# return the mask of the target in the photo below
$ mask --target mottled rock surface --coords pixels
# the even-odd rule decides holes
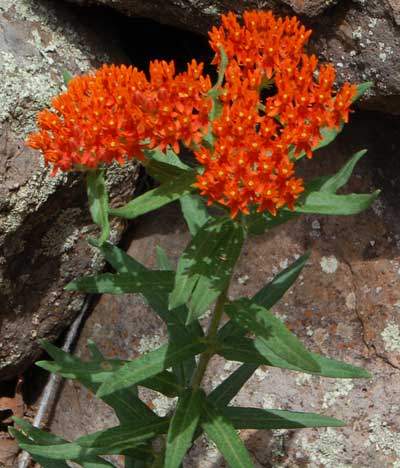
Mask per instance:
[[[70,6],[65,7],[41,0],[1,0],[0,5],[0,268],[0,380],[22,373],[33,361],[39,352],[38,339],[45,337],[53,340],[70,323],[82,305],[82,298],[63,293],[63,286],[72,278],[84,272],[98,270],[103,262],[97,258],[91,259],[92,253],[84,240],[95,231],[87,214],[85,187],[82,177],[70,174],[51,177],[43,167],[39,153],[29,149],[23,143],[28,133],[34,131],[36,112],[49,104],[51,97],[63,90],[62,69],[77,74],[100,65],[104,61],[118,61],[122,59],[111,39],[111,32],[104,28],[100,31],[81,18],[78,27],[77,15]],[[118,203],[130,197],[134,186],[136,167],[131,164],[121,169],[113,167],[107,176],[114,202]],[[113,226],[114,239],[118,239],[124,226],[120,223]]]
[[[248,239],[235,273],[230,295],[234,297],[253,294],[277,273],[306,251],[311,250],[311,257],[298,281],[273,310],[300,338],[312,350],[368,369],[374,376],[369,380],[343,380],[327,379],[261,366],[233,402],[237,405],[319,412],[345,420],[349,426],[338,429],[308,429],[296,431],[241,431],[257,467],[368,468],[400,466],[400,327],[400,228],[398,217],[400,202],[396,188],[400,182],[399,142],[400,124],[397,120],[366,112],[353,116],[351,123],[335,144],[314,157],[313,161],[304,161],[303,174],[308,179],[337,171],[352,153],[365,146],[370,151],[358,165],[348,187],[349,191],[362,192],[382,188],[382,195],[370,210],[353,217],[303,216],[267,234]],[[132,358],[167,341],[164,326],[136,295],[112,296],[103,294],[85,325],[75,354],[87,358],[86,339],[93,338],[105,354],[112,357]],[[139,219],[126,240],[130,254],[150,267],[155,267],[155,246],[162,245],[174,263],[190,237],[175,204]],[[115,424],[111,410],[74,382],[66,381],[50,427],[53,431],[70,439]],[[194,447],[184,465],[188,468],[218,468],[227,466],[214,447],[202,439]],[[236,368],[238,364],[214,357],[206,381],[208,389],[218,384]],[[149,392],[142,392],[143,399],[161,415],[166,414],[173,401]]]
[[[268,1],[251,0],[232,2],[228,0],[209,0],[199,1],[189,0],[171,1],[159,0],[150,2],[141,0],[70,0],[82,5],[97,4],[107,5],[131,16],[150,18],[165,24],[169,24],[205,34],[210,27],[219,23],[219,17],[221,13],[231,10],[239,13],[246,9],[272,9],[277,15],[297,14],[306,25],[314,30],[309,48],[318,55],[322,61],[331,61],[339,71],[338,78],[342,82],[347,80],[358,83],[372,80],[376,84],[371,92],[362,99],[361,104],[373,109],[396,114],[400,113],[400,6],[397,0],[346,0],[272,0]]]

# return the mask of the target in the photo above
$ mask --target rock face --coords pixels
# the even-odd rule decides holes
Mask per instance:
[[[89,25],[78,27],[73,26],[77,19],[74,13],[49,2],[32,0],[2,0],[0,7],[0,264],[0,381],[22,372],[33,362],[39,351],[38,338],[54,339],[72,320],[82,305],[82,299],[63,291],[63,286],[73,277],[87,271],[97,271],[101,265],[86,245],[85,239],[96,231],[87,214],[85,187],[82,177],[70,174],[52,177],[43,169],[39,154],[23,146],[27,135],[35,129],[35,113],[50,103],[50,98],[62,90],[62,70],[67,69],[74,74],[84,72],[106,61],[121,61],[111,40],[107,40],[107,30],[97,31]],[[131,197],[135,181],[136,167],[131,164],[121,169],[115,167],[109,170],[107,178],[115,203]],[[119,238],[123,228],[122,224],[115,224],[113,234],[115,239]]]
[[[141,0],[70,0],[82,5],[95,4],[105,4],[131,16],[140,16],[205,34],[210,27],[219,23],[219,17],[221,13],[231,10],[239,13],[245,9],[271,9],[278,15],[299,15],[304,23],[313,29],[310,46],[322,61],[329,61],[334,63],[339,72],[338,80],[358,83],[372,80],[376,86],[362,99],[361,104],[370,108],[399,115],[400,103],[400,3],[396,0],[383,0],[378,2],[374,0],[335,1],[315,0],[273,0],[267,1],[251,0],[231,2],[230,0],[205,0],[200,2],[192,0],[171,1],[159,0],[150,2]]]
[[[357,192],[367,192],[379,187],[383,194],[369,211],[354,217],[303,216],[266,234],[248,239],[235,273],[230,293],[232,297],[253,294],[277,273],[307,250],[312,252],[311,258],[294,286],[273,309],[308,347],[314,351],[367,368],[373,376],[371,380],[343,380],[327,379],[265,367],[259,368],[234,401],[236,405],[318,412],[345,420],[349,425],[343,428],[288,431],[242,431],[241,435],[245,440],[257,467],[319,467],[326,468],[396,466],[400,457],[400,423],[398,415],[400,392],[400,300],[400,226],[398,220],[400,202],[396,188],[400,182],[399,142],[400,124],[396,119],[367,112],[354,115],[345,131],[334,144],[314,156],[313,161],[304,161],[303,175],[306,180],[337,171],[353,152],[365,146],[370,150],[356,168],[347,190]],[[92,338],[108,357],[130,358],[166,342],[165,327],[137,295],[110,296],[103,295],[85,325],[76,350],[77,355],[87,359],[86,339]],[[180,253],[190,238],[177,206],[171,205],[140,219],[132,230],[128,253],[151,268],[155,266],[155,247],[160,244],[167,252],[172,262],[176,262]],[[66,381],[51,426],[54,432],[69,439],[117,424],[110,409],[73,381]],[[188,468],[213,468],[226,466],[214,448],[203,439],[192,450],[184,465]],[[238,364],[214,357],[205,383],[208,389],[218,384],[236,368]],[[161,415],[165,415],[174,401],[148,391],[142,393],[143,399]]]

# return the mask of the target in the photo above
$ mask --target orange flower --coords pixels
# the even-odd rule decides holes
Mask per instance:
[[[193,60],[188,66],[187,71],[176,75],[173,62],[168,63],[156,61],[150,64],[150,79],[133,67],[106,65],[93,73],[74,78],[69,82],[68,91],[52,99],[52,110],[46,109],[38,114],[39,132],[28,136],[27,145],[43,151],[45,162],[53,163],[53,175],[60,169],[64,171],[93,169],[104,163],[108,164],[113,160],[123,163],[127,159],[134,157],[144,159],[143,150],[146,146],[143,142],[148,139],[149,143],[147,147],[164,149],[168,144],[178,153],[180,140],[189,147],[200,142],[207,129],[208,115],[211,105],[206,95],[211,86],[210,79],[202,75],[203,66]]]
[[[312,31],[307,31],[296,18],[275,19],[271,12],[252,11],[243,13],[243,25],[232,12],[222,16],[222,26],[209,32],[211,46],[216,53],[214,63],[221,65],[220,45],[224,48],[228,61],[221,96],[222,112],[212,123],[212,130],[217,140],[213,150],[201,146],[195,152],[196,158],[204,169],[197,179],[196,185],[210,203],[217,202],[230,208],[233,218],[239,211],[248,214],[251,206],[256,206],[259,212],[266,209],[275,216],[277,209],[285,205],[293,210],[295,201],[304,189],[302,180],[294,177],[294,163],[289,156],[293,148],[295,157],[304,152],[310,158],[314,147],[321,141],[321,128],[338,127],[341,120],[348,122],[349,108],[356,92],[356,86],[346,83],[338,93],[332,89],[335,71],[332,65],[321,66],[318,71],[318,60],[314,55],[308,56],[302,51]],[[263,100],[264,92],[267,97]]]

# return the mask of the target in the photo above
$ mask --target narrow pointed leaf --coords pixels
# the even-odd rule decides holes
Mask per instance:
[[[133,219],[148,212],[155,210],[173,201],[178,199],[182,196],[189,193],[194,189],[192,185],[195,181],[196,177],[196,172],[192,170],[188,170],[179,176],[168,180],[158,187],[145,193],[123,206],[119,208],[109,210],[109,214],[128,219]]]
[[[42,361],[35,363],[40,367],[67,378],[75,379],[91,391],[95,393],[103,381],[111,377],[113,371],[123,366],[125,362],[118,360],[107,360],[103,359],[88,361],[82,361],[78,358],[56,347],[45,340],[42,340],[41,345],[56,362]],[[149,407],[135,395],[133,389],[129,389],[118,391],[103,398],[104,401],[113,408],[117,416],[122,423],[134,420],[143,422],[147,422],[159,419],[157,415],[151,411]],[[169,393],[174,393],[176,386],[175,380],[173,385],[169,382],[170,386],[168,387]],[[149,382],[150,389],[155,387],[154,381],[159,376],[155,376],[153,382]],[[165,377],[164,376],[163,384],[165,388],[167,385]],[[147,382],[142,382],[141,385],[145,386]]]
[[[348,181],[353,172],[354,168],[357,163],[368,151],[364,149],[354,154],[348,162],[334,175],[328,178],[325,183],[322,184],[320,191],[335,194],[337,190],[345,185]]]
[[[206,346],[200,342],[192,341],[165,345],[134,360],[126,364],[118,370],[100,386],[97,395],[101,397],[111,394],[118,390],[124,389],[153,376],[174,365],[204,351]]]
[[[245,218],[247,227],[250,233],[258,235],[283,223],[295,218],[300,213],[312,213],[334,215],[351,215],[356,214],[370,206],[379,194],[379,191],[369,194],[336,195],[333,190],[341,187],[347,182],[356,163],[365,153],[362,151],[357,153],[342,167],[338,173],[331,176],[323,176],[305,184],[306,191],[302,195],[295,206],[295,210],[291,211],[287,208],[283,208],[274,216],[267,212],[258,213],[254,212]]]
[[[294,283],[300,274],[310,256],[310,253],[306,253],[300,257],[288,267],[281,272],[270,282],[253,296],[252,301],[268,309],[269,309],[279,301],[282,297]]]
[[[180,198],[180,203],[182,211],[190,232],[192,236],[195,236],[202,226],[206,224],[210,217],[207,211],[206,207],[202,198],[197,195],[190,194],[184,196]]]
[[[367,90],[371,89],[374,85],[374,83],[372,82],[365,82],[358,85],[357,86],[357,92],[354,98],[353,97],[353,102],[354,102],[360,98]]]
[[[172,418],[167,436],[164,468],[179,468],[184,457],[191,445],[192,439],[201,415],[202,403],[204,399],[204,392],[201,390],[188,389],[181,397],[178,401],[174,414]]]
[[[73,443],[65,443],[53,445],[39,445],[28,441],[20,442],[20,447],[32,454],[56,460],[72,460],[85,459],[97,455],[104,455],[121,454],[134,447],[136,451],[140,453],[141,449],[140,444],[161,434],[168,430],[169,420],[160,420],[155,422],[138,427],[137,423],[126,424],[101,431],[79,438]],[[17,437],[15,430],[11,433]],[[143,450],[145,456],[147,451]]]
[[[67,441],[51,433],[42,430],[32,425],[21,418],[16,417],[12,418],[29,438],[14,429],[13,430],[13,435],[19,443],[28,444],[50,445],[55,446],[53,445],[67,444]],[[115,466],[97,456],[90,456],[88,457],[83,457],[79,459],[79,463],[85,468],[106,468]],[[62,460],[55,460],[34,455],[33,458],[45,468],[66,468],[69,466]]]
[[[244,240],[244,232],[242,227],[227,217],[207,222],[191,241],[183,253],[178,263],[177,271],[175,279],[175,285],[170,297],[170,309],[175,308],[185,303],[190,299],[187,323],[198,318],[229,284],[233,268],[239,256]]]
[[[69,71],[65,70],[63,70],[62,73],[63,79],[65,86],[69,86],[68,85],[70,81],[73,77],[73,76]]]
[[[293,429],[311,427],[341,427],[347,425],[344,422],[333,418],[313,413],[308,413],[269,409],[250,408],[242,407],[227,407],[220,410],[221,412],[230,421],[236,429]]]
[[[160,270],[167,271],[173,271],[173,268],[164,249],[160,246],[156,246],[156,255],[157,265]]]
[[[207,435],[217,446],[219,450],[231,468],[253,468],[254,465],[248,452],[243,442],[240,438],[231,422],[222,414],[215,409],[211,404],[206,402],[203,406],[203,417],[202,426]]]
[[[151,287],[142,290],[141,293],[144,297],[150,306],[160,317],[166,323],[171,340],[177,340],[181,341],[196,336],[202,336],[202,330],[198,322],[193,322],[189,328],[185,324],[188,312],[186,306],[183,306],[173,310],[168,310],[168,297],[172,287],[168,284],[159,284],[155,288]],[[117,247],[107,242],[100,249],[105,256],[106,260],[120,273],[140,274],[143,272],[152,272],[143,265],[134,259],[125,252]],[[170,271],[169,275],[174,275]]]
[[[258,368],[258,364],[247,364],[243,364],[209,394],[207,400],[217,407],[223,407],[228,405],[232,399],[236,396],[243,386]]]
[[[340,195],[324,192],[313,192],[306,196],[304,203],[295,207],[295,213],[311,213],[329,215],[355,215],[368,208],[369,208],[379,195],[380,191],[378,190],[370,194],[356,194]]]
[[[166,419],[161,419],[156,422],[144,425],[140,427],[135,423],[124,424],[78,438],[75,443],[81,447],[94,448],[100,448],[103,454],[121,453],[124,451],[136,446],[145,441],[151,439],[160,434],[166,433],[170,422]]]
[[[139,382],[141,386],[152,389],[169,397],[175,397],[181,393],[184,389],[184,387],[178,383],[176,376],[172,373],[168,371],[162,371],[162,372],[154,376]]]
[[[256,335],[255,346],[260,354],[268,358],[272,353],[290,364],[309,372],[319,372],[319,366],[312,357],[310,353],[295,336],[287,328],[283,323],[266,309],[248,300],[244,299],[228,304],[225,309],[226,313],[239,325]]]
[[[217,352],[227,360],[277,367],[301,372],[305,371],[289,363],[272,352],[265,351],[263,357],[256,348],[254,341],[248,338],[242,337],[228,338],[218,345]],[[315,372],[306,372],[324,377],[337,378],[371,378],[371,374],[363,368],[355,366],[314,353],[311,353],[312,357],[319,366],[321,371]]]
[[[89,203],[89,207],[92,218],[95,223],[101,227],[101,233],[98,241],[100,246],[106,241],[110,233],[110,228],[108,216],[108,196],[104,176],[104,171],[98,170],[87,172],[87,191]]]
[[[163,161],[154,159],[149,161],[146,165],[146,169],[150,174],[154,178],[161,183],[165,183],[174,178],[181,176],[189,169],[187,166],[183,168],[169,163],[165,160]]]
[[[163,292],[172,289],[174,275],[170,272],[164,271],[146,271],[139,273],[106,273],[95,276],[89,276],[76,279],[69,283],[64,289],[68,291],[78,291],[101,294],[106,293],[111,294],[134,293],[143,293],[147,291],[155,290]]]

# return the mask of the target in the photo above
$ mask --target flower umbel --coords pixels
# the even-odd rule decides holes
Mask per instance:
[[[248,214],[250,207],[256,205],[259,212],[268,209],[274,216],[277,209],[285,205],[294,210],[294,201],[304,189],[302,180],[294,177],[294,160],[303,152],[311,159],[313,149],[322,139],[321,128],[339,127],[341,120],[348,122],[349,107],[356,92],[356,86],[347,83],[336,93],[333,89],[335,70],[331,64],[323,65],[318,69],[318,59],[313,55],[309,56],[302,51],[312,31],[307,31],[296,18],[275,18],[271,12],[252,11],[243,13],[243,25],[232,12],[222,16],[222,26],[210,31],[210,45],[216,53],[214,62],[221,65],[221,45],[229,59],[221,92],[222,112],[212,123],[212,130],[217,140],[212,151],[204,145],[195,152],[197,160],[205,167],[195,184],[210,203],[217,202],[229,207],[234,218],[239,211]]]
[[[175,74],[174,62],[155,61],[150,64],[150,80],[144,73],[133,67],[106,65],[93,73],[74,78],[70,82],[67,91],[51,100],[53,109],[40,112],[38,116],[39,132],[29,136],[27,144],[33,148],[43,150],[45,161],[53,164],[53,175],[59,168],[63,171],[93,169],[102,164],[116,160],[120,163],[133,157],[143,160],[143,149],[147,147],[164,149],[168,144],[178,153],[180,140],[188,147],[200,142],[207,128],[208,118],[211,103],[205,97],[211,86],[210,79],[202,74],[203,65],[193,60],[184,73]],[[142,142],[148,139],[150,143],[146,145]]]

